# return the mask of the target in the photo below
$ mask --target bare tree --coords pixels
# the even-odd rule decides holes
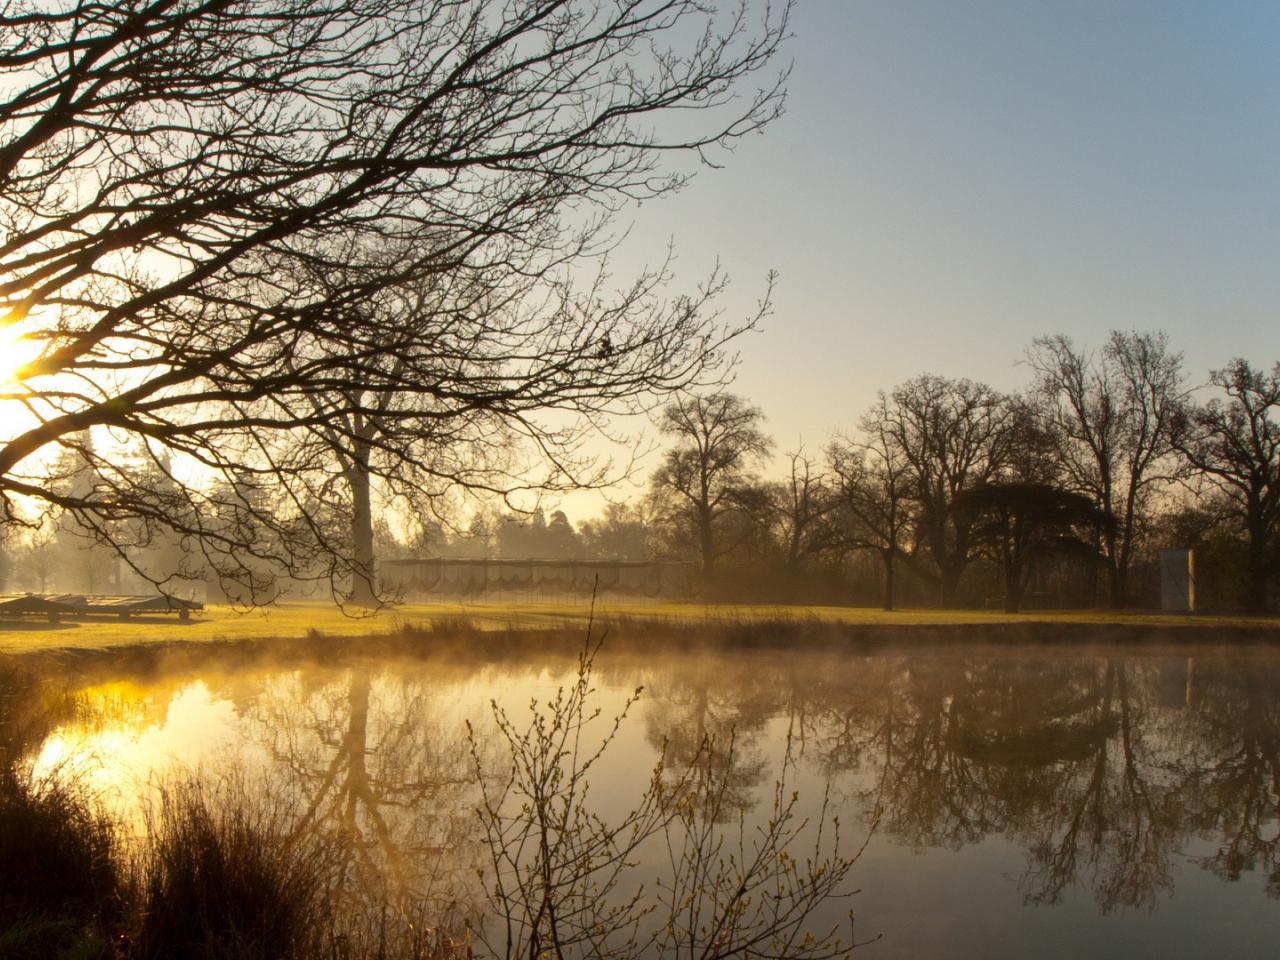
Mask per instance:
[[[1111,606],[1120,607],[1127,603],[1129,574],[1138,538],[1155,488],[1169,476],[1173,419],[1184,395],[1181,353],[1170,352],[1163,333],[1127,333],[1113,331],[1099,355],[1082,352],[1064,335],[1037,339],[1027,354],[1036,375],[1040,414],[1051,433],[1058,438],[1059,457],[1071,487],[1090,496],[1098,508],[1114,517],[1115,523],[1105,527],[1102,546],[1109,574]]]
[[[787,29],[789,6],[745,1],[720,11],[695,0],[517,0],[503,5],[415,0],[298,0],[284,8],[261,0],[146,0],[114,5],[64,0],[3,8],[0,111],[0,307],[42,351],[0,399],[16,411],[0,444],[0,494],[61,508],[109,539],[111,518],[129,517],[200,537],[212,564],[241,552],[234,525],[204,522],[245,506],[221,502],[189,476],[267,479],[280,562],[295,575],[312,575],[327,556],[340,575],[371,578],[368,557],[333,559],[338,542],[303,515],[317,494],[318,460],[285,458],[293,435],[335,433],[357,464],[370,445],[369,472],[392,483],[415,471],[450,483],[450,467],[403,448],[402,437],[428,423],[447,424],[434,443],[496,438],[484,425],[490,415],[549,455],[562,484],[576,435],[539,412],[589,416],[655,404],[675,389],[715,380],[721,347],[742,325],[722,323],[707,309],[721,278],[687,297],[665,297],[665,267],[612,290],[605,270],[596,286],[574,287],[578,263],[608,248],[610,219],[624,202],[674,191],[684,179],[661,168],[666,154],[684,150],[708,158],[779,114],[785,70],[767,75]],[[51,446],[73,446],[94,427],[142,441],[157,464],[172,458],[186,503],[156,497],[117,469],[106,449],[96,454],[94,496],[71,496],[54,489],[43,469]],[[394,303],[425,290],[434,295],[408,318]],[[693,110],[702,122],[667,121]],[[754,93],[742,88],[752,75],[764,81]]]
[[[864,421],[864,430],[883,437],[883,441],[904,464],[914,508],[912,558],[922,575],[937,584],[942,605],[954,605],[960,580],[979,546],[971,534],[971,519],[954,511],[955,498],[964,490],[983,484],[999,474],[1006,462],[1013,433],[1009,428],[1013,410],[1006,398],[987,385],[965,379],[955,380],[924,374],[881,396]]]
[[[788,476],[774,487],[774,515],[786,567],[794,573],[798,571],[806,559],[833,548],[837,542],[835,530],[830,521],[838,503],[827,477],[820,471],[814,460],[800,450],[788,454]]]
[[[717,558],[726,552],[726,546],[716,539],[724,518],[753,491],[746,470],[770,451],[771,441],[762,431],[763,412],[735,394],[720,393],[682,397],[664,409],[660,426],[663,433],[677,441],[650,480],[656,498],[669,502],[673,521],[694,535],[705,579],[711,580]]]
[[[885,423],[870,416],[863,419],[863,440],[837,439],[827,445],[827,464],[835,478],[836,494],[841,513],[836,522],[842,545],[849,550],[868,550],[877,554],[884,568],[884,610],[892,611],[897,558],[906,553],[911,527],[910,479],[907,459],[884,429]]]
[[[1226,403],[1216,398],[1203,406],[1192,406],[1181,415],[1176,439],[1177,447],[1190,464],[1228,495],[1248,537],[1249,605],[1255,612],[1267,610],[1267,583],[1275,568],[1274,555],[1280,532],[1280,364],[1276,364],[1269,373],[1254,369],[1246,360],[1236,359],[1226,368],[1212,372],[1210,383],[1225,393]]]
[[[1055,553],[1082,553],[1089,550],[1089,541],[1079,539],[1078,532],[1105,525],[1108,515],[1102,514],[1087,496],[1050,485],[1023,481],[988,484],[963,491],[957,498],[956,508],[975,520],[975,535],[987,545],[1004,574],[1004,611],[1011,613],[1019,612],[1036,563]]]
[[[909,462],[888,431],[888,423],[871,416],[863,420],[863,440],[835,440],[827,448],[828,463],[837,485],[839,503],[843,514],[840,531],[845,547],[855,550],[871,550],[879,556],[883,565],[883,609],[892,610],[894,606],[896,559],[905,552],[911,529],[912,513]]]
[[[849,895],[846,880],[861,850],[847,855],[841,848],[840,824],[825,799],[811,820],[802,816],[795,787],[796,761],[789,738],[765,824],[751,829],[733,793],[734,744],[722,745],[724,769],[702,763],[716,745],[704,738],[686,766],[672,764],[665,748],[636,807],[614,819],[603,818],[587,803],[588,775],[611,745],[641,692],[638,688],[612,720],[592,704],[592,662],[599,645],[587,645],[575,678],[542,704],[533,702],[528,725],[522,726],[495,703],[491,706],[501,742],[510,752],[509,772],[489,778],[477,752],[474,769],[483,794],[478,814],[490,859],[480,876],[493,914],[477,926],[477,941],[498,957],[730,958],[735,957],[837,958],[850,956],[856,944],[841,941],[839,926],[812,927],[818,907],[836,897]],[[660,872],[651,894],[634,876],[650,849]],[[479,751],[477,734],[469,727],[471,749]]]

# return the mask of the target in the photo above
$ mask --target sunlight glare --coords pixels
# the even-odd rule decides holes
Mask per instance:
[[[154,792],[176,776],[197,772],[208,758],[229,756],[234,708],[230,701],[213,693],[203,680],[188,683],[145,686],[130,682],[108,683],[79,691],[75,716],[53,730],[32,759],[32,771],[37,777],[65,774],[86,782],[101,801],[134,830],[141,828],[148,801],[154,799]]]
[[[0,384],[13,384],[22,381],[24,369],[40,356],[41,350],[40,340],[32,339],[21,324],[0,327]]]

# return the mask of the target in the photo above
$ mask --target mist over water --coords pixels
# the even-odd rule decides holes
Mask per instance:
[[[803,803],[815,812],[827,786],[849,848],[870,840],[852,875],[860,894],[828,906],[822,920],[837,923],[853,910],[858,940],[885,933],[866,956],[906,957],[1266,955],[1280,934],[1280,653],[1266,648],[1190,647],[1151,653],[1131,647],[1007,649],[960,644],[927,650],[698,652],[645,656],[605,647],[596,663],[597,706],[611,719],[638,685],[644,693],[591,778],[592,802],[604,816],[619,817],[635,804],[665,743],[671,768],[698,762],[726,765],[731,800],[752,818],[766,814],[789,737]],[[181,770],[212,781],[232,777],[345,840],[352,897],[405,893],[466,912],[483,849],[471,808],[477,799],[464,723],[475,724],[481,767],[496,773],[508,759],[494,736],[491,697],[522,723],[531,697],[543,701],[574,676],[570,657],[514,655],[506,661],[474,664],[401,659],[327,667],[217,671],[105,683],[73,691],[74,707],[24,747],[39,768],[67,765],[91,778],[123,815],[137,817],[149,792]],[[700,759],[696,748],[708,735],[717,747]]]

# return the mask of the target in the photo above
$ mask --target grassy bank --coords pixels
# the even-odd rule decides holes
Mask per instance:
[[[17,654],[68,648],[90,650],[155,643],[198,643],[301,638],[313,632],[332,637],[360,638],[432,629],[434,624],[464,622],[487,632],[534,631],[585,625],[590,611],[589,601],[569,599],[558,601],[406,603],[368,616],[348,616],[330,603],[293,601],[247,612],[213,604],[187,624],[168,617],[137,617],[124,621],[0,622],[0,653]],[[596,604],[596,620],[605,623],[653,624],[697,629],[803,623],[856,628],[872,638],[904,627],[903,640],[931,627],[946,631],[980,628],[996,637],[1060,636],[1095,630],[1120,637],[1137,632],[1225,631],[1234,635],[1280,638],[1280,618],[1221,615],[1181,615],[1103,611],[1039,611],[1008,615],[997,611],[914,609],[886,612],[879,609],[827,606],[733,605],[605,600]]]
[[[1168,622],[1164,619],[1135,617],[1122,621],[1092,621],[1087,618],[1014,622],[969,621],[896,623],[823,620],[816,618],[647,618],[602,614],[595,619],[594,635],[603,635],[611,658],[649,658],[671,654],[715,657],[815,653],[834,656],[904,653],[938,655],[1024,656],[1031,650],[1075,656],[1085,653],[1104,655],[1253,656],[1269,659],[1280,656],[1280,623],[1227,620]],[[295,669],[318,665],[335,667],[407,658],[430,666],[434,671],[470,673],[485,666],[515,661],[571,663],[581,651],[586,626],[571,620],[518,623],[456,617],[435,619],[415,625],[389,624],[381,630],[370,624],[362,636],[312,631],[261,637],[190,639],[164,639],[161,635],[98,645],[36,645],[20,651],[0,652],[0,672],[23,670],[65,686],[217,672]]]

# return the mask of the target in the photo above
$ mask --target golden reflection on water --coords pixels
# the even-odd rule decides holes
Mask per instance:
[[[137,830],[154,789],[175,772],[197,769],[213,761],[227,763],[227,749],[237,747],[235,705],[215,695],[204,680],[181,682],[170,681],[144,685],[135,681],[120,681],[85,687],[71,696],[72,718],[56,727],[33,754],[32,769],[39,777],[60,771],[81,778],[127,826]]]

